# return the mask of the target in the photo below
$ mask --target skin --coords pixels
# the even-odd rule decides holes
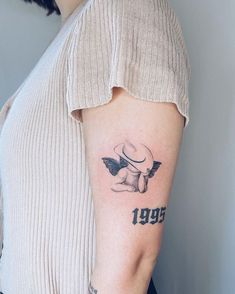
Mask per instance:
[[[163,230],[165,215],[174,176],[182,139],[184,119],[174,103],[149,102],[137,99],[130,95],[122,88],[114,87],[113,92],[113,99],[105,105],[82,110],[83,126],[90,181],[94,203],[96,227],[96,260],[91,279],[92,286],[99,293],[125,294],[129,293],[146,294],[147,290],[159,253]],[[101,158],[105,157],[119,159],[113,148],[126,140],[135,145],[144,144],[150,149],[154,159],[162,163],[154,176],[148,179],[147,189],[144,193],[130,191],[126,188],[121,191],[112,191],[112,185],[120,179],[120,174],[112,176]],[[119,171],[130,172],[134,170],[130,165]]]
[[[63,24],[68,17],[78,5],[79,5],[85,0],[57,0],[55,1],[61,13],[61,18]]]

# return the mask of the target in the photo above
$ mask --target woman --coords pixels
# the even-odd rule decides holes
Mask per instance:
[[[4,294],[55,293],[76,294],[96,293],[131,294],[156,293],[151,277],[159,253],[164,221],[184,128],[189,122],[188,84],[190,73],[189,62],[180,25],[174,12],[166,0],[75,0],[41,1],[33,1],[47,9],[49,15],[53,12],[61,14],[62,20],[61,28],[32,71],[15,93],[4,103],[0,114],[1,126],[0,149],[2,220],[1,290]]]

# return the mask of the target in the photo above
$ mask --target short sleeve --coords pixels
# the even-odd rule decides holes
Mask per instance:
[[[185,127],[189,121],[189,108],[188,85],[191,73],[189,58],[180,24],[175,13],[166,0],[93,0],[80,18],[76,20],[68,41],[66,92],[66,100],[69,116],[82,123],[81,109],[107,104],[112,98],[112,87],[122,87],[138,99],[154,102],[171,102],[176,104],[178,110],[185,118]]]

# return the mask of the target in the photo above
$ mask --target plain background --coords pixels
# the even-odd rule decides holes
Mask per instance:
[[[154,281],[160,294],[235,294],[235,288],[235,111],[235,0],[169,0],[179,18],[183,31],[192,69],[192,75],[190,83],[190,119],[189,126],[185,130],[180,154],[166,218],[162,246],[159,258],[154,274]],[[27,76],[59,29],[61,24],[60,17],[55,14],[47,17],[45,11],[35,5],[27,4],[20,0],[0,0],[0,102],[1,106],[13,93]]]

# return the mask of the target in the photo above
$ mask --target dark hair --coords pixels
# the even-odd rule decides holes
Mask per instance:
[[[48,16],[53,13],[55,12],[55,13],[59,15],[61,14],[59,9],[54,0],[25,0],[23,1],[32,3],[35,2],[37,4],[41,7],[47,10],[48,12],[47,11],[47,16]]]

